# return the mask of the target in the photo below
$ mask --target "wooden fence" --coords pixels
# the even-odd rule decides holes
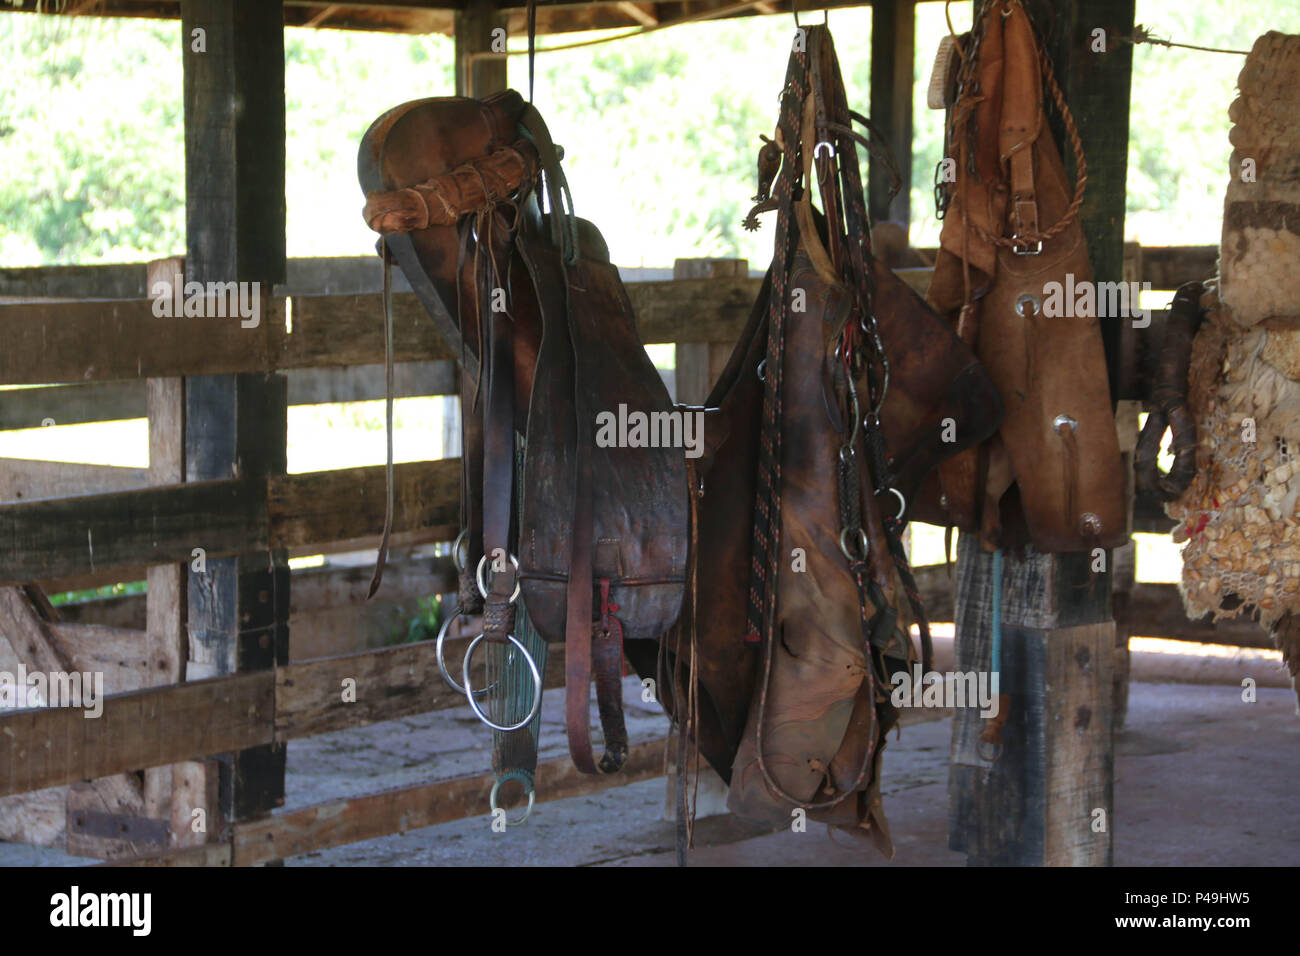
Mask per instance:
[[[0,671],[15,663],[43,671],[106,670],[111,693],[99,718],[87,721],[79,710],[50,708],[0,713],[0,816],[22,809],[15,796],[66,787],[68,850],[105,859],[179,863],[250,864],[482,813],[491,775],[427,781],[414,786],[275,814],[229,813],[197,836],[187,824],[195,809],[214,804],[220,755],[459,705],[438,675],[431,641],[377,649],[207,677],[202,661],[190,660],[181,586],[137,596],[54,610],[44,598],[53,592],[144,578],[152,569],[188,566],[196,547],[210,560],[278,550],[301,556],[373,547],[384,520],[383,467],[149,483],[151,473],[129,469],[0,460]],[[36,300],[0,304],[0,384],[24,386],[0,393],[0,430],[149,416],[151,436],[171,426],[150,411],[153,382],[208,374],[285,373],[289,405],[382,398],[384,348],[377,266],[371,259],[291,262],[289,284],[265,301],[256,329],[231,320],[157,318],[143,292],[145,266],[0,271],[0,298]],[[726,277],[628,282],[644,342],[726,346],[737,338],[761,282],[741,270]],[[404,599],[453,589],[449,563],[403,560],[401,549],[451,540],[458,528],[459,461],[447,459],[397,465],[394,528],[398,550],[384,586]],[[394,304],[399,397],[455,392],[453,359],[412,293],[398,291]],[[361,568],[297,569],[279,619],[291,629],[312,627],[308,615],[325,607],[360,604],[366,580]],[[577,776],[564,758],[538,768],[539,799],[557,799],[661,774],[662,741],[635,747],[625,774],[612,779]],[[1156,289],[1213,273],[1213,247],[1134,251]],[[1153,608],[1150,622],[1131,620],[1128,631],[1240,643],[1254,638],[1198,625],[1172,626],[1170,590],[1150,587],[1129,609]],[[922,577],[937,620],[951,619],[951,593],[940,573]],[[563,647],[556,647],[547,666],[547,687],[563,684]],[[356,680],[356,703],[345,703],[338,690],[344,677]],[[918,291],[927,287],[928,269],[901,272]],[[159,323],[184,323],[184,335],[159,335]],[[97,292],[123,297],[86,301]]]

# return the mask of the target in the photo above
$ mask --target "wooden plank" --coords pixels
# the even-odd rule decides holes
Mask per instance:
[[[201,482],[101,495],[0,504],[0,584],[68,576],[110,567],[188,561],[193,548],[202,547],[215,556],[266,547],[266,482],[255,479],[230,479],[222,481]]]
[[[495,777],[491,772],[396,788],[365,796],[327,802],[272,816],[260,821],[236,825],[234,837],[234,864],[246,866],[485,814]],[[664,740],[657,739],[632,746],[622,772],[607,776],[580,775],[567,756],[540,763],[535,776],[538,803],[590,794],[660,776],[663,772]]]
[[[891,201],[892,179],[883,163],[872,157],[870,161],[867,192],[870,218],[873,222],[894,221],[907,225],[910,221],[912,112],[915,35],[915,0],[875,0],[872,4],[872,20],[870,74],[870,115],[873,122],[882,132],[888,149],[892,152],[901,181],[901,186]]]
[[[446,685],[437,669],[435,641],[422,642],[293,664],[277,671],[276,738],[287,740],[464,705],[464,698]],[[544,684],[547,689],[564,686],[564,656],[562,644],[550,646]],[[444,655],[453,673],[458,673],[469,638],[448,639]],[[355,701],[344,700],[344,681],[354,681]]]
[[[76,658],[67,652],[71,649],[67,641],[61,647],[51,633],[54,612],[40,594],[32,589],[0,588],[0,631],[21,663],[30,672],[43,673],[50,682],[58,675],[99,673],[94,661]],[[114,773],[92,781],[81,794],[84,803],[100,812],[112,815],[139,815],[144,806],[140,779],[131,773]],[[59,706],[83,721],[92,715],[85,707],[72,708],[72,702],[61,702],[46,698],[43,707]],[[136,841],[120,841],[118,851],[129,855],[146,852],[147,845]],[[118,690],[105,683],[95,682],[93,693]],[[68,844],[71,850],[87,849],[69,834]]]
[[[269,670],[108,696],[99,719],[86,719],[80,710],[45,708],[5,713],[0,719],[0,796],[28,791],[270,743],[274,738],[275,674]]]
[[[146,483],[146,472],[142,469],[111,466],[24,459],[0,459],[0,502],[19,501],[131,490],[143,487]]]
[[[381,533],[385,507],[385,469],[381,466],[318,472],[273,478],[267,491],[272,540],[276,547],[289,548],[317,541],[346,539]],[[457,523],[459,517],[460,459],[443,460],[397,464],[394,469],[394,531]]]
[[[1112,856],[1113,800],[1112,685],[1115,633],[1113,620],[1058,630],[1045,636],[1044,708],[1041,717],[1045,780],[1041,788],[1045,830],[1042,840],[1042,864],[1050,866],[1110,866]]]
[[[710,343],[678,343],[675,348],[674,399],[678,404],[703,405],[708,395],[730,356],[735,340],[733,339]],[[691,279],[748,278],[748,264],[746,259],[680,258],[674,262],[674,280]]]
[[[457,95],[480,98],[507,89],[507,63],[503,50],[493,51],[493,31],[506,28],[506,19],[499,11],[499,4],[491,0],[468,0],[456,14],[454,24],[455,70],[455,89]]]
[[[292,333],[285,333],[285,299],[261,298],[262,322],[257,328],[243,329],[238,319],[156,318],[150,300],[0,305],[0,337],[8,346],[0,355],[0,383],[38,385],[53,382],[85,382],[379,364],[384,355],[381,297],[376,294],[292,297]],[[761,286],[761,279],[726,279],[628,283],[627,289],[644,343],[735,341]],[[429,319],[413,293],[394,295],[394,355],[397,362],[449,360],[456,358],[439,337],[430,334]]]
[[[41,427],[47,419],[61,425],[140,418],[146,414],[146,394],[139,382],[99,382],[52,387],[7,390],[0,402],[0,431]]]

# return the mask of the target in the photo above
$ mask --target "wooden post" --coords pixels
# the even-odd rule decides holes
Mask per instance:
[[[507,61],[505,56],[488,56],[482,55],[504,51],[506,19],[493,0],[468,0],[463,9],[455,11],[454,43],[455,47],[455,78],[457,95],[479,98],[507,89]],[[502,30],[495,36],[501,40],[498,51],[493,50],[493,30]]]
[[[734,342],[675,344],[674,400],[680,404],[702,405],[726,364],[734,346]],[[675,260],[673,279],[686,279],[744,277],[748,276],[748,262],[744,259],[710,258],[680,258]]]
[[[275,283],[285,281],[285,126],[283,0],[182,0],[187,207],[187,281],[242,283],[258,290],[264,315]],[[264,669],[288,663],[289,575],[286,552],[282,550],[204,561],[188,571],[189,650],[188,679]],[[287,392],[282,374],[199,375],[185,379],[184,456],[186,481],[279,474],[286,472]],[[243,751],[220,760],[219,819],[231,822],[261,815],[284,802],[284,745],[270,744]],[[184,335],[183,321],[242,322],[252,351],[266,333],[260,324],[249,328],[241,317],[173,320],[177,335]]]
[[[873,156],[870,160],[868,183],[869,214],[873,222],[894,221],[907,225],[910,221],[910,201],[912,150],[912,104],[915,34],[915,0],[875,0],[872,4],[872,28],[870,78],[870,113],[872,121],[883,133],[897,165],[902,184],[894,199],[890,199],[892,180],[884,165]]]
[[[1116,555],[1103,552],[1104,572],[1095,573],[1097,558],[1090,554],[1041,555],[1031,549],[1023,561],[1003,555],[1001,689],[1012,701],[999,759],[991,761],[979,753],[978,738],[985,724],[975,708],[959,708],[955,717],[949,788],[949,845],[967,853],[971,865],[1110,865],[1113,845],[1113,670],[1116,638],[1111,605]],[[1092,30],[1102,28],[1128,35],[1133,25],[1133,0],[1025,0],[1038,26],[1083,139],[1089,174],[1088,194],[1081,215],[1097,281],[1118,281],[1121,277],[1131,52],[1092,52]],[[993,556],[982,551],[973,536],[960,537],[956,605],[956,669],[963,672],[988,669],[990,659]],[[1117,323],[1111,322],[1107,339],[1116,339]],[[1064,142],[1057,122],[1057,143]]]

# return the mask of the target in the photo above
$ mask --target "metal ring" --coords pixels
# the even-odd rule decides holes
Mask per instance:
[[[528,802],[522,816],[514,821],[509,820],[508,814],[505,821],[507,826],[516,826],[522,824],[529,818],[535,803],[535,788],[528,791]],[[497,778],[490,792],[490,808],[493,813],[500,809],[497,805],[497,797],[503,778]]]
[[[481,596],[486,599],[487,595],[487,588],[484,576],[488,555],[484,554],[481,558],[476,571],[476,580]],[[518,559],[512,555],[508,555],[516,570],[516,581],[514,591],[509,599],[508,603],[514,603],[518,598],[521,592],[521,586],[518,573],[519,567]]]
[[[816,144],[813,151],[814,160],[820,158],[819,151],[823,146],[829,149],[829,158],[835,158],[836,152],[834,145],[828,141],[821,141]]]
[[[861,552],[858,558],[851,554],[848,547],[848,541],[846,537],[854,530],[846,527],[841,532],[839,544],[842,552],[848,560],[852,561],[866,558],[868,554],[868,539],[865,531],[860,528],[856,529]]]
[[[898,498],[899,502],[899,508],[897,513],[892,519],[896,521],[900,519],[905,512],[907,507],[907,502],[905,497],[897,488],[892,487],[876,492],[876,494],[880,494],[886,491],[890,492]]]
[[[982,760],[996,763],[1002,754],[1003,746],[1001,743],[995,743],[977,738],[976,746],[977,756]]]
[[[760,381],[764,384],[767,384],[764,376],[765,371],[766,359],[764,358],[757,367],[757,375]]]
[[[528,714],[516,724],[505,726],[494,723],[478,704],[471,686],[470,669],[473,652],[486,636],[481,633],[472,640],[465,653],[462,678],[464,686],[470,693],[466,694],[466,699],[476,716],[489,727],[500,732],[511,732],[521,729],[531,722],[537,714],[541,704],[543,680],[540,671],[525,646],[512,635],[507,635],[507,640],[518,648],[528,665],[532,675],[535,691],[533,702]]]
[[[465,689],[452,678],[445,664],[444,653],[445,640],[449,626],[457,615],[448,615],[441,627],[435,643],[436,659],[441,675],[448,686],[462,696],[466,695]],[[495,682],[489,687],[476,691],[475,695],[485,695],[496,687]]]
[[[452,545],[451,552],[454,565],[458,571],[464,571],[466,568],[466,560],[469,554],[467,537],[469,529],[464,527],[460,532]],[[465,544],[465,559],[462,558],[460,553],[462,544]]]
[[[1064,434],[1063,429],[1068,428],[1073,432],[1077,432],[1078,428],[1078,422],[1072,417],[1067,414],[1062,413],[1057,415],[1053,420],[1053,428],[1060,434]]]

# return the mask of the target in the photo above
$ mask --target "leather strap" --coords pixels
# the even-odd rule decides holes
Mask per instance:
[[[393,332],[393,317],[391,299],[391,266],[392,258],[386,240],[380,238],[383,278],[383,304],[385,319],[386,444],[386,505],[384,526],[371,583],[367,595],[367,600],[373,598],[381,584],[388,553],[394,510],[393,422],[394,383]]]

